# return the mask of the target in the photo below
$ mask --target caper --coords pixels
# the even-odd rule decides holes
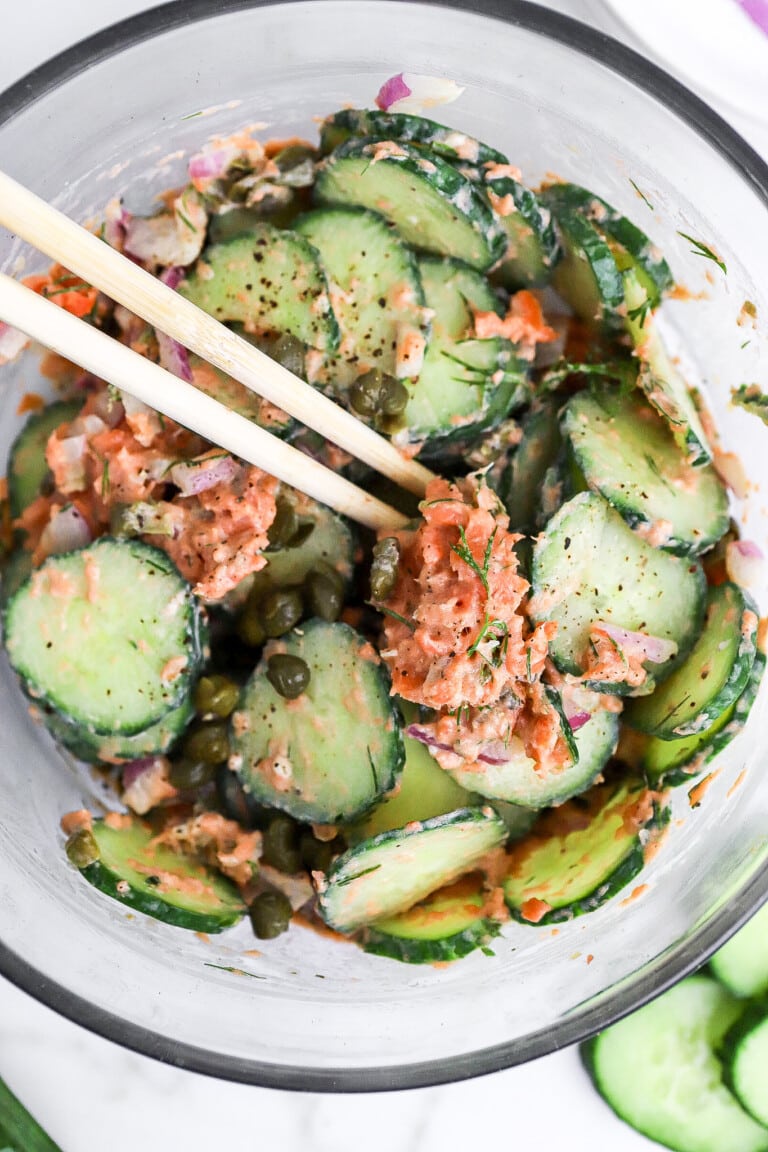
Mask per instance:
[[[299,529],[299,520],[294,505],[288,500],[283,497],[277,497],[275,516],[268,530],[269,546],[272,551],[286,546]]]
[[[304,660],[294,655],[278,653],[270,656],[267,662],[267,677],[277,693],[283,697],[292,700],[298,698],[308,687],[310,680],[310,669]]]
[[[238,617],[237,628],[237,634],[244,643],[252,647],[259,647],[264,643],[267,633],[258,607],[248,603]]]
[[[295,375],[303,376],[304,372],[304,363],[305,355],[304,344],[296,337],[285,332],[278,337],[269,353],[271,357]]]
[[[261,892],[252,903],[249,908],[249,915],[256,938],[264,940],[273,939],[284,933],[289,928],[292,912],[290,901],[284,894],[276,890]]]
[[[363,416],[375,416],[380,410],[383,374],[379,369],[372,369],[357,379],[349,389],[349,403],[354,411]]]
[[[261,617],[266,635],[270,637],[279,637],[292,629],[301,618],[303,610],[303,604],[301,595],[298,589],[287,588],[275,590],[267,595],[262,604]]]
[[[303,864],[309,872],[315,871],[328,872],[335,853],[333,842],[327,842],[319,841],[310,831],[305,831],[301,834],[300,843],[300,850]]]
[[[264,863],[288,874],[293,874],[299,871],[302,863],[299,842],[298,824],[285,814],[279,814],[273,817],[263,834],[262,851],[262,859]]]
[[[297,548],[305,542],[311,535],[315,528],[315,521],[310,519],[300,523],[297,530],[284,547],[290,549]]]
[[[228,677],[221,674],[213,674],[209,676],[202,676],[197,682],[194,693],[194,704],[197,714],[204,717],[213,716],[225,718],[232,713],[239,697],[239,689],[236,683]]]
[[[92,832],[88,829],[80,829],[72,834],[68,839],[65,846],[65,850],[68,858],[75,867],[83,869],[99,860],[100,856],[100,849]]]
[[[385,376],[382,382],[380,410],[384,416],[396,416],[403,412],[407,405],[409,398],[408,390],[402,382],[391,376]]]
[[[247,601],[249,605],[257,606],[268,592],[272,590],[274,585],[267,568],[264,568],[252,574],[249,578],[249,587]]]
[[[378,542],[374,547],[370,575],[371,596],[374,600],[381,601],[387,599],[394,589],[397,582],[400,555],[398,540],[394,537],[387,537]]]
[[[336,621],[340,616],[344,600],[344,581],[337,571],[329,565],[322,565],[310,571],[304,581],[304,592],[307,609],[311,614],[329,622]]]
[[[193,762],[197,761],[214,766],[227,760],[229,753],[229,740],[227,726],[222,723],[208,723],[200,726],[190,732],[184,740],[182,748],[184,757]]]
[[[169,781],[173,786],[181,791],[194,791],[209,783],[214,778],[215,770],[215,765],[201,760],[183,758],[172,762],[169,773]]]
[[[258,804],[244,789],[236,773],[231,770],[228,764],[222,764],[215,770],[216,790],[219,804],[226,816],[247,828],[265,828],[274,815],[274,811]]]

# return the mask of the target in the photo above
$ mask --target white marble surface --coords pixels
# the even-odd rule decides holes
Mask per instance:
[[[548,1152],[567,1147],[570,1152],[641,1152],[654,1146],[619,1123],[591,1090],[573,1049],[526,1066],[467,1083],[392,1095],[345,1097],[288,1094],[215,1081],[171,1068],[121,1049],[60,1018],[8,984],[0,980],[0,1074],[66,1152],[128,1152],[183,1147],[186,1152],[207,1152],[224,1140],[236,1139],[243,1152],[278,1141],[284,1152],[353,1152],[364,1129],[367,1152],[431,1152],[448,1147],[471,1147],[499,1138],[523,1152]],[[4,0],[0,60],[0,89],[54,53],[103,26],[152,6],[144,0]],[[597,0],[551,0],[551,5],[620,32]],[[768,134],[749,125],[747,134],[768,153]]]

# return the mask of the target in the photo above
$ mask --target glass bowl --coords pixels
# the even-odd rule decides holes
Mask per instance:
[[[560,15],[510,0],[474,0],[472,12],[447,4],[327,0],[272,5],[226,0],[191,0],[159,8],[108,30],[43,66],[0,98],[0,152],[9,173],[80,220],[96,217],[113,194],[123,192],[130,210],[148,209],[156,192],[183,181],[185,156],[209,136],[259,121],[281,136],[313,134],[316,118],[346,103],[369,104],[385,77],[401,70],[454,77],[467,91],[440,116],[506,151],[533,182],[551,171],[588,185],[646,227],[695,299],[667,304],[668,322],[684,332],[691,371],[701,375],[725,441],[740,452],[752,482],[744,513],[744,532],[768,550],[766,503],[758,485],[768,476],[765,429],[729,404],[730,387],[745,381],[768,385],[767,327],[754,325],[741,306],[752,300],[761,323],[768,314],[768,170],[755,153],[693,95],[628,49]],[[745,732],[729,746],[699,808],[678,789],[670,835],[641,878],[643,889],[557,929],[508,925],[490,957],[479,952],[447,969],[415,968],[380,959],[298,928],[256,952],[247,923],[209,941],[127,911],[86,884],[66,860],[58,822],[63,812],[103,798],[99,780],[72,770],[28,715],[8,667],[3,662],[0,725],[4,736],[0,796],[0,972],[48,1005],[110,1039],[187,1069],[282,1088],[355,1091],[430,1085],[500,1069],[573,1043],[627,1013],[701,963],[768,896],[768,783],[760,738],[766,710],[764,691]],[[3,448],[19,427],[18,394],[41,387],[33,357],[1,372]],[[0,266],[17,272],[46,263],[14,238],[0,236]],[[728,272],[697,254],[682,232],[715,248]]]

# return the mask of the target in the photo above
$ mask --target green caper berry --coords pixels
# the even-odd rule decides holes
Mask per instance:
[[[296,548],[303,544],[311,535],[315,528],[315,521],[311,520],[307,520],[300,524],[296,532],[284,546],[288,549]]]
[[[273,638],[278,637],[290,631],[301,618],[303,610],[303,604],[300,592],[296,589],[288,589],[271,591],[263,601],[261,617],[266,635]]]
[[[249,587],[247,601],[248,605],[254,606],[258,606],[266,594],[273,589],[274,585],[266,567],[252,574],[249,578]]]
[[[263,940],[273,939],[283,934],[289,927],[292,914],[292,910],[290,902],[284,894],[276,890],[262,892],[252,903],[249,908],[249,915],[254,932],[257,938]]]
[[[256,803],[245,791],[236,773],[231,770],[227,763],[217,766],[215,772],[216,792],[219,805],[228,818],[234,820],[246,828],[264,828],[273,817],[274,812]]]
[[[276,154],[274,158],[276,164],[282,173],[297,166],[307,160],[311,161],[317,158],[317,151],[309,145],[299,144],[291,144],[286,147]]]
[[[383,601],[391,594],[397,583],[399,563],[399,543],[395,537],[387,537],[377,543],[374,547],[370,575],[371,596],[374,600]]]
[[[299,520],[294,506],[290,501],[282,497],[277,498],[275,516],[268,530],[269,546],[272,551],[286,546],[299,529]]]
[[[408,390],[402,382],[391,376],[385,376],[382,383],[380,410],[384,416],[396,416],[403,412],[407,405],[409,398]]]
[[[245,608],[239,615],[237,625],[237,634],[244,643],[252,647],[260,647],[265,641],[267,635],[261,615],[257,608],[247,603]]]
[[[298,825],[288,815],[280,814],[272,819],[263,834],[262,849],[262,860],[265,864],[273,867],[287,874],[294,874],[300,870],[302,862],[298,842]]]
[[[73,833],[68,839],[65,846],[65,850],[68,858],[75,867],[83,869],[94,863],[100,859],[100,849],[92,832],[88,829],[82,829]]]
[[[363,416],[375,416],[380,409],[383,375],[380,370],[373,369],[358,378],[350,388],[349,393],[349,403],[354,411]]]
[[[328,872],[335,853],[332,843],[319,841],[310,831],[304,831],[300,839],[300,850],[303,863],[308,871]]]
[[[169,773],[169,781],[173,786],[181,791],[194,791],[209,783],[215,776],[215,766],[200,760],[192,760],[183,758],[172,762]]]
[[[200,716],[215,716],[223,719],[228,717],[236,706],[239,696],[239,689],[237,684],[228,677],[221,674],[200,677],[196,685],[193,698],[196,711]]]
[[[329,566],[319,567],[310,571],[305,579],[304,586],[305,601],[309,612],[313,615],[330,622],[337,621],[343,608],[344,596],[344,582],[340,575]]]
[[[266,675],[276,692],[284,698],[292,700],[298,698],[308,687],[310,680],[310,669],[304,660],[294,655],[277,653],[270,656],[267,662]]]
[[[192,762],[198,761],[208,765],[214,766],[227,760],[229,753],[229,740],[227,726],[222,723],[208,723],[197,728],[187,735],[183,743],[183,754],[185,758]]]
[[[286,333],[281,335],[275,342],[270,352],[271,357],[295,375],[304,375],[304,345],[301,340],[292,335]]]

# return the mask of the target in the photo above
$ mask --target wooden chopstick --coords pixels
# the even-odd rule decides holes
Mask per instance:
[[[407,524],[406,517],[327,468],[146,358],[40,296],[5,274],[0,273],[0,318],[8,324],[207,439],[349,517],[373,529],[397,529]]]
[[[0,223],[110,297],[317,432],[409,491],[422,495],[433,474],[422,465],[403,456],[393,444],[180,295],[4,173],[0,172]]]

